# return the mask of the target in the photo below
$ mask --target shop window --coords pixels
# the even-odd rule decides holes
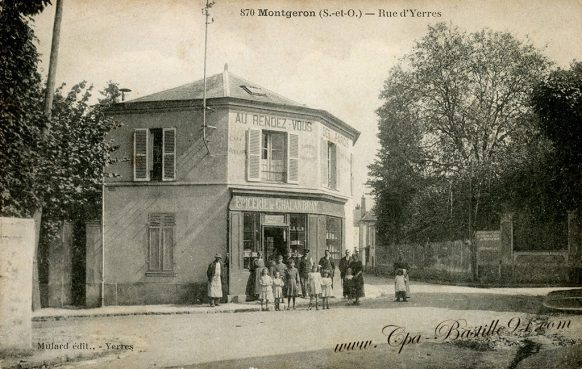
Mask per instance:
[[[175,215],[172,213],[154,213],[149,214],[148,225],[148,258],[147,256],[148,273],[161,274],[167,273],[172,274],[174,269],[173,258],[173,253],[175,233]]]
[[[249,129],[247,139],[247,181],[259,181],[281,183],[285,182],[290,183],[298,183],[299,179],[299,136],[296,134],[272,131],[253,129]]]
[[[162,180],[164,181],[175,180],[176,175],[175,171],[176,163],[176,128],[155,128],[149,129],[141,128],[134,130],[133,172],[135,181],[157,181]]]
[[[291,256],[297,259],[302,255],[307,247],[307,216],[304,214],[290,214],[290,240]]]
[[[326,217],[326,249],[329,250],[333,259],[338,260],[341,258],[342,232],[342,223],[341,218],[331,217]]]
[[[257,257],[260,246],[260,213],[244,212],[243,239],[243,265],[244,269],[250,269],[252,264]]]

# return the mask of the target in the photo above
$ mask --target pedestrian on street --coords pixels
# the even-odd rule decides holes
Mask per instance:
[[[300,280],[302,292],[302,298],[306,298],[309,292],[308,281],[309,275],[313,266],[313,261],[310,255],[310,250],[306,249],[301,259],[299,266],[299,270]]]
[[[398,270],[402,269],[405,281],[406,289],[406,297],[410,299],[410,286],[409,279],[410,267],[408,263],[407,263],[405,259],[402,251],[400,249],[397,259],[394,264],[394,271],[396,274]]]
[[[348,301],[347,305],[351,305],[354,295],[354,291],[353,276],[351,268],[348,267],[346,273],[344,280],[344,284],[343,288],[345,292],[347,289],[347,297]]]
[[[294,259],[289,259],[289,267],[286,274],[286,287],[288,306],[287,304],[289,310],[291,307],[291,298],[293,302],[293,310],[295,310],[296,296],[299,294],[300,284],[299,270],[295,267],[295,263]]]
[[[283,261],[283,256],[279,255],[277,259],[277,262],[275,266],[275,271],[278,272],[283,281],[284,284],[285,282],[285,275],[286,277],[288,267],[287,266]],[[286,294],[286,290],[284,287],[286,286],[283,286],[282,290],[284,294]]]
[[[407,302],[406,291],[406,284],[403,269],[398,269],[395,279],[395,287],[396,301],[399,302],[402,298],[403,302]]]
[[[340,260],[339,265],[340,274],[340,278],[342,282],[343,294],[344,299],[348,297],[349,291],[349,287],[346,286],[345,279],[346,273],[351,261],[350,252],[350,250],[345,250],[345,256]]]
[[[320,297],[322,290],[321,291],[322,279],[321,274],[319,270],[319,266],[313,265],[310,273],[309,274],[308,281],[310,301],[309,303],[308,310],[312,309],[313,298],[315,298],[315,304],[316,310],[319,310],[318,305],[318,298]]]
[[[329,298],[333,295],[332,280],[328,271],[324,271],[323,273],[321,289],[322,289],[322,305],[323,309],[329,309]]]
[[[269,274],[268,268],[263,268],[262,273],[260,280],[260,289],[261,311],[263,311],[263,303],[265,303],[265,310],[268,311],[269,309],[269,301],[273,301],[273,288],[272,290],[273,281]]]
[[[333,281],[335,269],[335,264],[332,258],[331,257],[331,253],[327,248],[325,251],[325,255],[320,259],[319,264],[321,272],[327,271],[329,274],[332,280],[332,287],[333,285]]]
[[[364,291],[364,286],[363,267],[362,263],[359,259],[358,253],[352,256],[352,260],[350,264],[350,267],[354,276],[353,281],[354,300],[354,305],[359,305],[359,299],[365,296]]]
[[[274,298],[275,308],[276,311],[280,311],[280,305],[283,300],[283,288],[284,282],[279,271],[275,271],[275,275],[273,279],[273,294]]]
[[[211,307],[219,306],[219,300],[223,297],[222,286],[222,279],[226,272],[221,261],[222,257],[221,254],[216,254],[213,262],[209,264],[207,271],[208,285],[208,295]]]

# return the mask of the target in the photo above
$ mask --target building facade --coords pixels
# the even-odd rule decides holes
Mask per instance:
[[[223,288],[231,300],[244,301],[252,263],[261,252],[266,260],[279,256],[294,257],[309,248],[315,261],[327,248],[337,260],[346,246],[346,224],[351,224],[352,152],[359,132],[326,111],[306,107],[229,73],[225,66],[224,72],[207,78],[207,127],[203,127],[203,80],[194,83],[115,105],[109,113],[123,125],[110,135],[119,146],[116,154],[121,160],[107,170],[114,173],[104,185],[103,248],[103,280],[105,304],[189,303],[204,299],[206,292],[206,268],[218,252],[227,264],[227,285]],[[92,293],[88,283],[88,301],[95,298],[98,281],[93,280]]]
[[[359,253],[366,270],[371,271],[375,271],[376,265],[376,251],[377,229],[377,218],[373,207],[373,203],[372,199],[362,195],[360,203],[355,209],[354,212],[355,223],[358,229],[357,233],[359,241],[358,244]]]

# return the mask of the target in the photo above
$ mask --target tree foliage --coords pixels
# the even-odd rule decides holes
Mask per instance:
[[[505,173],[524,157],[528,141],[536,133],[529,102],[532,89],[549,67],[549,61],[529,43],[517,40],[509,33],[485,30],[470,34],[442,23],[429,27],[426,35],[416,43],[411,52],[403,57],[385,82],[381,97],[383,104],[378,110],[381,149],[376,160],[370,167],[371,184],[377,198],[380,236],[383,242],[401,241],[468,237],[475,227],[487,228],[497,209],[492,205],[492,200],[499,197],[496,184]]]
[[[553,165],[548,166],[552,169],[551,175],[554,186],[554,192],[561,195],[559,199],[568,210],[580,209],[582,204],[582,69],[582,62],[574,62],[569,70],[558,69],[550,74],[547,79],[539,83],[534,90],[532,98],[535,111],[538,115],[540,128],[544,135],[550,139],[554,145]]]
[[[43,95],[41,89],[41,77],[37,71],[38,55],[35,44],[35,37],[30,25],[32,21],[30,17],[42,11],[49,1],[43,0],[18,1],[14,0],[1,0],[0,5],[0,176],[0,216],[31,216],[42,200],[36,185],[40,157],[38,149],[42,141],[42,131],[46,124],[42,108]]]

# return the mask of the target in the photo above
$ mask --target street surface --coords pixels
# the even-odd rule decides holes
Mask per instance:
[[[367,276],[367,292],[385,297],[363,300],[361,306],[347,306],[339,301],[329,310],[309,311],[303,306],[294,311],[175,315],[155,315],[87,318],[34,322],[34,343],[87,343],[105,356],[88,361],[68,363],[64,368],[151,368],[170,367],[239,368],[293,368],[360,367],[495,368],[519,368],[553,350],[575,350],[582,341],[582,315],[568,315],[547,311],[542,306],[543,296],[552,289],[525,289],[519,288],[485,289],[412,283],[412,297],[408,303],[393,302],[391,280]],[[498,319],[498,325],[515,325],[519,318],[520,326],[514,334],[491,334],[476,340],[433,338],[438,323],[448,320],[465,322],[467,328],[489,325]],[[385,326],[395,325],[411,337],[420,336],[419,341],[403,345],[395,340],[388,346]],[[337,344],[372,341],[369,347],[340,353],[333,352]],[[531,336],[533,349],[524,346],[523,339]],[[561,322],[568,322],[568,326],[556,326]],[[551,329],[548,322],[556,322]],[[519,332],[520,328],[531,332]],[[573,354],[575,362],[579,354]]]

